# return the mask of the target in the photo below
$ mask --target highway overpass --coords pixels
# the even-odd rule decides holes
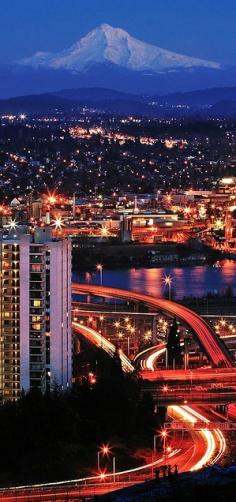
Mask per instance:
[[[182,391],[178,389],[176,390],[174,389],[165,393],[160,393],[159,389],[156,388],[156,386],[146,385],[142,385],[142,393],[148,392],[151,393],[154,401],[157,406],[182,405],[190,404],[191,405],[196,404],[198,405],[215,404],[213,405],[222,404],[236,403],[236,389],[228,392],[207,392],[209,391],[202,392],[191,390]]]
[[[162,299],[132,291],[109,287],[74,283],[72,285],[72,292],[75,294],[89,294],[97,296],[122,299],[132,301],[136,301],[144,303],[154,309],[172,317],[176,317],[188,327],[208,357],[214,367],[232,367],[234,363],[232,356],[226,347],[206,321],[197,314],[186,307],[169,300]]]

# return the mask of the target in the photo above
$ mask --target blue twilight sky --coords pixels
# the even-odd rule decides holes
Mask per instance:
[[[29,55],[39,50],[57,51],[68,47],[89,31],[104,22],[121,27],[140,39],[180,53],[220,61],[226,64],[236,64],[236,0],[0,0],[0,63],[5,63]]]

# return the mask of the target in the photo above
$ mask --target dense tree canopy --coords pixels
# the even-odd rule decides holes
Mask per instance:
[[[135,445],[143,447],[146,442],[151,448],[153,430],[161,426],[163,416],[155,414],[153,402],[150,395],[145,395],[141,398],[139,381],[134,376],[126,376],[122,374],[118,351],[113,359],[106,358],[98,351],[96,358],[97,377],[96,382],[92,386],[86,378],[69,392],[61,392],[56,385],[52,392],[43,395],[36,389],[22,396],[18,402],[12,403],[6,402],[0,406],[0,441],[2,454],[0,458],[0,481],[2,485],[17,483],[48,480],[66,479],[83,475],[89,475],[96,470],[96,456],[98,447],[102,444],[108,442],[115,446],[119,451],[119,460],[122,467],[130,462],[126,452]]]

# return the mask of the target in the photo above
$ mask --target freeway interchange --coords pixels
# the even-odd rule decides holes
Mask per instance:
[[[202,392],[203,386],[219,385],[236,386],[236,369],[231,355],[223,343],[209,326],[199,315],[176,303],[129,291],[106,287],[92,285],[72,284],[73,294],[92,294],[96,296],[125,299],[144,303],[153,309],[180,319],[191,331],[211,361],[212,367],[202,368],[195,370],[156,370],[155,365],[158,358],[162,356],[165,351],[165,343],[144,351],[137,356],[133,364],[125,354],[121,352],[121,359],[123,370],[128,373],[134,371],[134,364],[140,368],[143,381],[143,388],[151,389],[153,394],[157,393],[162,405],[168,404],[168,416],[172,423],[184,423],[189,430],[183,441],[183,431],[176,431],[174,438],[170,437],[167,429],[168,448],[164,448],[162,453],[155,452],[151,461],[139,467],[115,473],[99,474],[85,478],[75,479],[66,481],[18,487],[0,490],[1,501],[11,501],[20,500],[24,502],[34,500],[76,500],[105,493],[153,478],[155,469],[167,464],[173,466],[177,464],[180,472],[197,470],[205,465],[217,463],[221,458],[227,448],[225,435],[220,428],[215,420],[215,428],[210,426],[212,418],[210,409],[201,406],[204,401],[213,399],[214,403],[220,400],[222,392]],[[115,346],[100,333],[86,325],[73,321],[72,325],[74,332],[78,334],[94,345],[103,349],[111,356],[115,353]],[[236,401],[234,392],[229,399]],[[220,416],[223,422],[225,417]],[[190,403],[195,403],[194,408]],[[197,424],[201,424],[200,430]]]
[[[196,370],[154,370],[153,365],[154,356],[152,359],[152,364],[148,365],[149,358],[155,355],[155,360],[162,355],[165,348],[162,343],[154,349],[149,349],[139,354],[135,360],[135,366],[149,368],[140,372],[143,381],[142,388],[143,392],[148,391],[152,393],[154,400],[159,406],[163,406],[171,404],[180,404],[193,403],[197,404],[206,403],[224,404],[236,401],[236,368],[200,368]],[[79,334],[86,338],[86,340],[107,352],[111,357],[115,353],[116,347],[100,333],[89,327],[74,321],[73,326],[74,332]],[[133,365],[125,354],[122,351],[120,355],[123,371],[129,373],[135,370]],[[228,388],[227,393],[224,388]]]
[[[166,346],[164,342],[143,351],[134,358],[134,365],[139,367],[143,381],[143,390],[151,391],[155,401],[161,405],[178,404],[183,411],[183,406],[189,403],[200,404],[227,403],[236,401],[236,370],[232,356],[224,344],[209,325],[196,313],[183,306],[168,300],[159,299],[131,291],[93,285],[73,284],[73,293],[80,293],[111,298],[116,298],[141,302],[157,310],[179,319],[186,324],[205,352],[211,362],[212,367],[199,368],[195,370],[155,370],[155,362],[166,352]],[[121,353],[122,366],[125,371],[129,371],[125,355]],[[107,350],[105,337],[102,342],[103,350]],[[101,342],[101,338],[96,341],[98,347]]]
[[[177,318],[181,320],[184,324],[188,326],[195,337],[204,350],[208,357],[214,367],[232,367],[234,363],[231,355],[224,344],[209,325],[197,314],[184,306],[168,300],[157,298],[132,291],[103,286],[89,285],[73,283],[72,288],[72,292],[75,294],[92,294],[96,296],[129,300],[131,300],[144,303],[152,308]]]

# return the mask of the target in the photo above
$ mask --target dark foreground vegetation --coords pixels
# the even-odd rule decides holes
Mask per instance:
[[[236,466],[229,469],[221,469],[216,466],[205,468],[195,473],[185,473],[165,479],[155,480],[136,485],[132,487],[121,490],[99,497],[99,501],[104,502],[117,502],[124,500],[127,502],[137,501],[180,502],[211,502],[230,502],[235,500],[236,478]]]
[[[138,447],[151,447],[153,430],[160,428],[164,417],[164,410],[156,416],[151,396],[145,395],[141,398],[138,380],[131,376],[126,376],[122,373],[118,356],[109,362],[108,357],[103,367],[106,371],[99,372],[99,365],[105,356],[97,352],[96,356],[97,366],[97,374],[96,383],[92,384],[85,378],[70,391],[62,392],[56,385],[53,391],[43,395],[36,389],[21,397],[17,403],[3,403],[0,408],[0,442],[1,446],[0,467],[0,484],[4,486],[41,481],[49,481],[74,478],[95,473],[97,469],[97,450],[103,444],[109,443],[117,460],[117,468],[121,468],[131,465],[137,465],[137,459],[131,458]],[[104,468],[111,469],[110,463],[111,459],[106,458],[101,461]]]

